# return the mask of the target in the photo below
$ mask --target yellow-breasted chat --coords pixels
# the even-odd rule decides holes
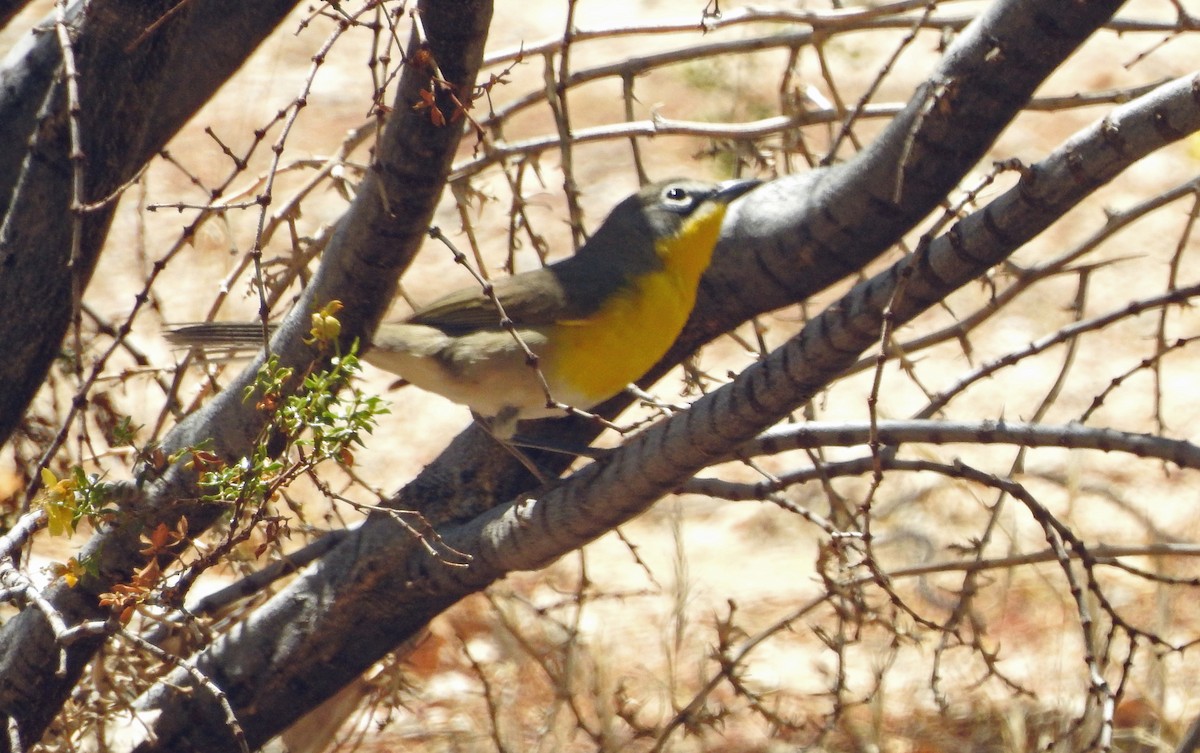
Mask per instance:
[[[479,286],[462,289],[433,302],[401,322],[383,322],[362,349],[363,361],[398,375],[415,386],[445,396],[492,420],[492,432],[502,439],[513,436],[518,420],[564,415],[561,405],[586,410],[608,399],[645,374],[670,348],[692,311],[700,278],[710,262],[728,203],[759,184],[754,180],[736,180],[714,184],[682,178],[651,184],[619,203],[588,241],[571,258],[495,281],[494,299]],[[262,326],[258,323],[209,323],[180,326],[167,335],[176,344],[198,347],[245,347],[262,343]],[[501,311],[512,323],[511,329],[503,328]],[[537,356],[531,362],[525,349]]]

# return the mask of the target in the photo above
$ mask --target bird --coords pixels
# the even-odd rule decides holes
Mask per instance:
[[[649,184],[616,205],[592,236],[571,256],[542,267],[495,280],[490,293],[479,284],[453,292],[420,309],[400,322],[383,322],[361,348],[361,359],[400,377],[406,382],[469,407],[501,442],[515,436],[519,420],[564,416],[572,408],[585,411],[616,395],[648,372],[675,342],[694,306],[701,276],[710,264],[728,204],[760,184],[758,180],[742,179],[716,183],[678,178]],[[166,334],[179,347],[234,348],[261,345],[264,331],[260,322],[212,322],[179,326]]]

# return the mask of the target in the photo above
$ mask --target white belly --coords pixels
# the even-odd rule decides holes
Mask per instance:
[[[398,375],[413,385],[469,407],[481,415],[491,417],[502,415],[523,419],[564,415],[561,411],[546,408],[547,398],[535,368],[529,364],[526,354],[510,333],[503,331],[484,331],[452,338],[436,328],[413,324],[383,324],[362,356],[363,360],[377,367]],[[521,329],[518,333],[526,346],[537,356],[543,353],[546,341],[545,334],[535,329]],[[555,400],[568,403],[572,395],[559,395],[555,385],[550,385]]]

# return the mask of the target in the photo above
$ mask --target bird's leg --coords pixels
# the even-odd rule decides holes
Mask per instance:
[[[495,417],[490,419],[472,410],[472,415],[477,423],[494,439],[528,470],[541,485],[548,485],[550,481],[547,477],[528,456],[512,443],[513,434],[516,424],[515,409],[509,417],[503,412]]]
[[[578,457],[586,457],[593,460],[600,460],[611,454],[613,450],[609,448],[598,448],[576,443],[568,443],[530,437],[514,434],[508,441],[512,446],[540,450]]]

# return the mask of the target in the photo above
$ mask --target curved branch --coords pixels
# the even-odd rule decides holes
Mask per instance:
[[[80,69],[79,96],[82,107],[76,118],[67,118],[65,86],[59,78],[62,55],[57,35],[31,32],[0,76],[0,119],[8,136],[0,147],[0,207],[4,214],[0,237],[0,318],[7,323],[0,335],[5,358],[0,361],[0,441],[8,437],[57,356],[76,302],[73,294],[85,286],[101,251],[118,193],[241,64],[294,5],[294,0],[248,4],[219,0],[189,3],[180,11],[174,1],[140,2],[106,0],[73,6],[66,22],[79,30],[72,48]],[[72,144],[69,132],[72,121],[79,126],[80,144]],[[82,177],[82,196],[76,197],[71,184],[76,174]],[[69,218],[79,220],[78,238]]]
[[[99,0],[74,6],[66,19],[75,29],[71,47],[79,67],[80,113],[69,119],[58,69],[62,58],[57,35],[30,32],[0,75],[0,119],[8,136],[0,147],[0,204],[5,212],[0,236],[0,318],[0,344],[6,356],[0,360],[0,439],[8,437],[59,351],[79,291],[91,275],[106,234],[114,201],[87,207],[123,187],[234,71],[292,8],[293,0],[246,3],[235,0],[196,0],[180,10],[174,0],[155,1]],[[36,742],[102,638],[93,636],[68,646],[66,672],[57,672],[59,645],[42,612],[27,609],[3,626],[0,636],[0,709],[9,719],[9,735],[0,736],[0,751],[16,740]],[[69,625],[99,617],[93,594],[49,594],[46,600]],[[71,153],[70,120],[79,125],[82,153]],[[83,171],[82,197],[72,191],[73,163]]]
[[[302,341],[312,309],[336,298],[349,303],[341,313],[346,341],[373,329],[395,290],[397,276],[418,249],[444,184],[463,129],[437,125],[427,112],[412,109],[421,90],[431,86],[431,71],[423,66],[406,66],[398,87],[395,111],[377,146],[378,161],[328,245],[323,262],[301,302],[284,322],[271,346],[284,365],[307,366],[318,355]],[[47,590],[46,599],[68,624],[107,616],[96,597],[146,563],[137,540],[144,530],[165,522],[172,527],[185,516],[192,536],[204,531],[221,513],[219,507],[198,502],[194,471],[178,463],[160,472],[143,467],[137,483],[118,490],[125,497],[121,515],[88,542],[81,556],[96,563],[98,575],[86,577],[73,589],[58,581]],[[0,628],[0,707],[19,723],[21,741],[37,740],[101,641],[80,640],[68,647],[67,673],[54,674],[59,648],[44,618],[28,609]],[[264,35],[271,27],[256,20],[272,4],[201,0],[189,3],[155,31],[184,46],[185,54],[139,38],[164,60],[183,62],[191,73],[197,59],[214,60],[211,51],[193,44],[221,48],[221,57],[238,48],[232,39],[248,32],[243,24]],[[429,39],[412,41],[412,48],[426,44],[446,81],[458,91],[471,91],[491,15],[490,2],[466,0],[456,3],[427,3],[421,10]],[[253,380],[257,361],[239,378],[239,382],[175,428],[163,441],[164,454],[214,438],[214,449],[227,457],[246,456],[265,419],[263,413],[241,399],[242,388]],[[161,138],[175,106],[151,95],[162,87],[186,88],[190,79],[173,64],[154,68],[156,85],[129,95],[157,109],[151,117]],[[129,31],[130,15],[113,10],[113,16],[124,31],[111,44],[119,43]],[[109,115],[120,128],[129,125],[95,102],[91,109]],[[228,40],[212,41],[227,26],[238,27]],[[438,106],[452,107],[449,92],[440,91]],[[218,720],[217,731],[197,729],[194,734],[220,734],[224,729]],[[0,751],[12,739],[0,736]],[[0,275],[0,284],[15,276]],[[215,61],[209,73],[221,71]]]
[[[572,140],[575,144],[677,135],[702,138],[754,140],[785,133],[790,129],[822,123],[840,123],[846,115],[837,109],[831,108],[809,109],[793,115],[779,115],[746,122],[730,123],[678,120],[655,115],[649,120],[628,121],[572,130]],[[556,133],[512,141],[494,141],[484,152],[456,165],[451,175],[451,181],[461,180],[477,174],[491,166],[513,159],[535,157],[558,146],[560,138]],[[1057,97],[1045,97],[1032,100],[1026,110],[1053,111],[1104,104],[1123,103],[1153,90],[1166,81],[1132,88]],[[859,119],[891,118],[901,113],[905,105],[897,103],[866,103],[858,113]]]
[[[811,321],[796,337],[738,376],[733,382],[695,402],[688,411],[651,427],[601,462],[586,467],[563,485],[537,498],[519,499],[444,535],[448,545],[475,556],[469,579],[422,554],[408,557],[407,578],[445,588],[470,585],[511,571],[538,568],[637,514],[706,465],[730,455],[745,442],[813,397],[874,342],[882,324],[883,311],[891,302],[897,323],[907,322],[1011,253],[1100,185],[1148,153],[1200,129],[1200,74],[1173,82],[1119,109],[1032,168],[1021,183],[995,200],[986,210],[968,217],[923,250],[852,290],[841,302]],[[986,221],[991,228],[970,227]]]
[[[511,571],[538,568],[639,513],[700,469],[753,437],[834,378],[873,340],[885,299],[875,295],[817,319],[792,342],[686,412],[649,429],[604,460],[584,468],[555,489],[528,496],[529,480],[491,474],[489,464],[504,462],[480,431],[467,431],[392,502],[398,508],[419,510],[438,527],[446,546],[472,555],[470,567],[444,561],[389,516],[378,514],[243,624],[195,657],[196,664],[225,690],[251,740],[261,739],[357,675],[454,602]],[[668,362],[674,363],[701,342],[753,315],[800,299],[874,258],[940,201],[1028,99],[1035,86],[1116,9],[1116,1],[1071,6],[1012,0],[1001,3],[960,37],[935,76],[877,142],[848,164],[763,186],[732,212],[723,252],[691,328]],[[176,672],[142,698],[141,707],[162,712],[160,719],[219,719],[219,708],[188,677]],[[140,750],[191,749],[199,744],[183,730],[159,724],[160,741]],[[496,485],[486,488],[462,477],[467,463]],[[320,655],[326,671],[315,680],[305,659]],[[205,740],[215,750],[227,749],[229,741]],[[507,491],[514,501],[489,510]],[[578,437],[595,429],[575,424]],[[572,423],[558,420],[552,431]]]
[[[902,444],[1008,444],[1024,447],[1047,447],[1120,452],[1174,463],[1182,468],[1200,469],[1200,445],[1154,435],[1072,424],[1055,426],[1023,422],[991,421],[880,420],[874,427],[864,422],[786,424],[771,428],[736,450],[738,458],[801,449],[865,446],[876,440],[890,450]],[[870,473],[875,470],[874,456],[837,462],[836,466],[806,467],[780,474],[771,480],[754,483],[734,483],[715,478],[693,478],[684,483],[677,491],[738,500],[761,500],[788,487],[817,478]]]

